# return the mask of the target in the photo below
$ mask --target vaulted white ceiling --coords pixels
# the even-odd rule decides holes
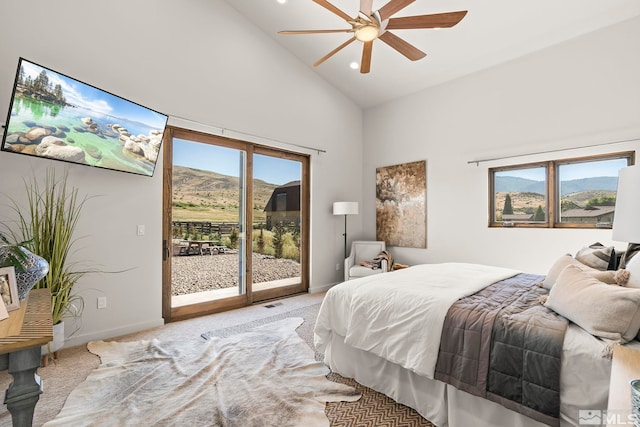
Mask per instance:
[[[444,29],[392,30],[395,34],[428,54],[424,59],[412,62],[380,40],[374,40],[370,73],[364,74],[349,67],[351,62],[359,63],[362,53],[362,42],[355,41],[315,68],[311,65],[350,38],[351,34],[277,35],[282,30],[325,29],[351,28],[342,18],[310,0],[287,0],[282,4],[275,0],[224,0],[231,6],[307,65],[363,108],[368,108],[495,65],[596,30],[640,15],[640,1],[636,0],[450,0],[446,1],[418,0],[393,16],[397,17],[467,10],[468,14],[456,27]],[[349,16],[357,16],[360,0],[328,0]],[[389,0],[373,0],[373,10],[379,10]]]

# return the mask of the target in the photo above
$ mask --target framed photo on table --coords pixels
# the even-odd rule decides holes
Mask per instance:
[[[19,308],[20,304],[18,296],[17,284],[16,280],[14,267],[2,267],[0,270],[0,296],[6,307],[7,311],[11,311]]]

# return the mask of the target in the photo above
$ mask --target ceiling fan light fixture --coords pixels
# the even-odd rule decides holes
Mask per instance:
[[[354,61],[355,62],[351,62],[350,65],[349,65],[351,69],[357,70],[359,68],[359,64],[358,63]]]
[[[367,25],[359,28],[355,31],[355,38],[362,42],[369,42],[375,39],[379,36],[379,27],[372,25]]]
[[[360,73],[365,74],[370,71],[373,41],[379,39],[411,61],[416,61],[425,57],[427,54],[388,30],[400,30],[433,28],[440,27],[450,28],[458,24],[467,14],[466,10],[462,11],[422,15],[408,16],[393,18],[394,14],[416,1],[414,0],[389,0],[381,9],[373,11],[371,7],[374,0],[360,0],[360,9],[357,16],[353,18],[334,5],[328,0],[314,0],[312,1],[345,20],[351,28],[347,29],[336,29],[285,31],[279,31],[278,34],[312,34],[335,33],[354,33],[354,35],[312,65],[316,67],[356,40],[363,42]]]

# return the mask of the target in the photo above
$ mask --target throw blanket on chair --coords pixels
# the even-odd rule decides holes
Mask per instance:
[[[539,297],[549,292],[535,285],[543,280],[542,275],[520,274],[491,285],[477,293],[461,299],[452,305],[445,319],[436,368],[435,378],[471,394],[485,398],[551,426],[559,426],[560,400],[560,376],[561,356],[567,320],[538,303]]]
[[[387,262],[387,271],[391,271],[393,270],[394,260],[390,252],[386,250],[384,250],[379,253],[374,259],[374,261],[379,263],[377,264],[381,265],[382,264],[382,260],[386,260]]]
[[[387,271],[392,271],[394,262],[393,258],[389,251],[384,250],[379,253],[372,261],[363,261],[359,262],[359,265],[365,267],[370,268],[375,270],[382,268],[383,263],[386,259],[387,265]]]

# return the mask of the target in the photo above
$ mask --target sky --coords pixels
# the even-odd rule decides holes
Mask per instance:
[[[221,174],[238,177],[240,169],[240,150],[178,139],[173,139],[173,164],[203,170],[212,171]],[[281,185],[293,181],[301,179],[301,164],[295,161],[255,154],[253,168],[255,179],[260,179],[268,183]]]
[[[145,124],[153,129],[164,130],[167,118],[166,116],[134,103],[58,73],[22,59],[21,64],[26,75],[35,79],[44,68],[50,83],[54,86],[60,83],[67,103],[106,115],[138,122]]]
[[[573,163],[560,166],[560,179],[564,181],[584,178],[608,176],[609,177],[617,177],[620,169],[626,167],[627,163],[626,159],[614,159],[610,160],[594,162]],[[497,174],[499,176],[510,176],[517,177],[539,181],[545,181],[545,169],[541,167],[533,168],[504,171]]]
[[[602,177],[600,176],[617,177],[619,174],[619,170],[627,166],[627,162],[626,159],[615,159],[605,161],[593,162],[577,163],[568,165],[560,166],[561,180],[568,180],[592,177]]]

